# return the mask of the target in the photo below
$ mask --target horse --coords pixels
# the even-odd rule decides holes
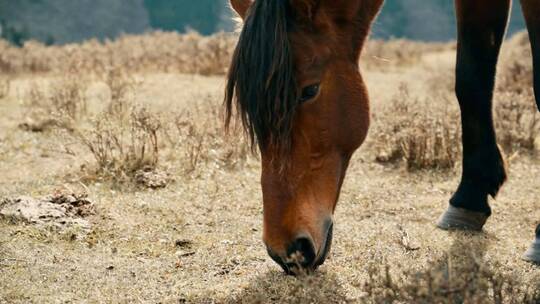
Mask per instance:
[[[368,92],[359,69],[359,58],[373,21],[382,7],[383,0],[230,0],[230,5],[242,20],[240,34],[227,77],[224,102],[227,129],[233,120],[241,122],[254,151],[259,150],[261,162],[261,184],[263,199],[263,240],[269,255],[288,275],[301,271],[312,272],[325,262],[332,243],[333,215],[351,157],[366,138],[370,120]],[[492,108],[496,69],[500,48],[506,32],[512,0],[455,0],[458,31],[456,77],[455,91],[461,112],[463,156],[461,181],[436,226],[442,229],[481,230],[491,214],[488,197],[495,197],[507,178],[505,161],[498,147],[493,123]],[[533,52],[534,88],[537,104],[540,111],[540,0],[521,0]],[[535,241],[522,259],[540,264],[540,225],[537,226]]]

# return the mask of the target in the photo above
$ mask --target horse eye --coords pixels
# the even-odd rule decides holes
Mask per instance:
[[[319,92],[320,84],[314,84],[305,87],[302,89],[302,93],[300,98],[300,102],[304,102],[309,100],[317,96],[318,92]]]

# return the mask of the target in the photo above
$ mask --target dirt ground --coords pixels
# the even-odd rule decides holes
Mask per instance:
[[[40,228],[34,225],[0,220],[0,303],[236,303],[240,302],[337,303],[375,302],[393,299],[402,303],[429,302],[428,294],[438,292],[449,299],[459,284],[418,285],[417,300],[399,289],[414,283],[415,273],[442,273],[448,282],[465,280],[467,288],[493,290],[489,285],[504,281],[516,288],[540,289],[540,267],[523,262],[520,258],[533,239],[535,226],[540,219],[540,160],[531,153],[512,154],[509,163],[509,180],[492,206],[494,213],[482,233],[448,232],[436,229],[435,222],[446,206],[459,181],[460,170],[407,172],[402,166],[383,165],[374,161],[374,133],[355,155],[351,163],[335,216],[334,241],[329,259],[313,276],[298,278],[285,276],[266,254],[262,241],[262,209],[258,160],[252,157],[241,168],[226,170],[212,163],[186,176],[174,157],[164,158],[164,165],[176,180],[162,190],[125,190],[103,182],[86,183],[76,178],[81,166],[92,158],[75,156],[63,152],[54,133],[31,133],[18,127],[28,111],[21,101],[32,80],[47,81],[47,76],[30,75],[13,78],[8,96],[0,100],[0,198],[24,195],[39,197],[58,190],[87,192],[97,211],[89,219],[93,227],[87,235],[74,230],[58,231]],[[417,64],[396,67],[384,60],[364,72],[372,101],[374,114],[397,93],[404,83],[416,97],[432,93],[433,76],[451,77],[454,61],[453,50],[425,54]],[[153,73],[138,74],[137,99],[155,109],[182,111],[203,102],[220,108],[225,78]],[[462,279],[472,272],[491,273],[498,280]],[[97,83],[89,89],[90,100],[99,100],[103,94]],[[506,291],[505,302],[520,302],[521,292]],[[497,298],[497,293],[486,292],[490,302]],[[399,288],[388,281],[387,274]]]

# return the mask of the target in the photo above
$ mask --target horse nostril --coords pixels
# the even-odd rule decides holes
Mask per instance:
[[[316,256],[316,252],[313,243],[310,238],[304,237],[299,237],[290,245],[287,251],[288,260],[286,264],[289,268],[293,268],[297,267],[306,268],[312,267],[315,261]]]

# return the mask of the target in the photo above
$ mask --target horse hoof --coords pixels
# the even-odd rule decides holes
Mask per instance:
[[[447,210],[439,219],[437,225],[440,229],[447,230],[455,229],[462,230],[481,231],[488,218],[484,213],[471,211],[464,209],[455,207],[450,205]]]
[[[534,263],[540,264],[540,238],[536,238],[536,239],[531,246],[526,252],[523,256],[523,260]]]

